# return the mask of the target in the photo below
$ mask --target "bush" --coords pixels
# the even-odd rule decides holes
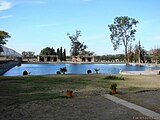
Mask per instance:
[[[60,67],[60,72],[64,74],[65,74],[66,71],[67,73],[67,68],[65,67],[61,68]]]
[[[111,90],[116,89],[117,89],[117,84],[116,83],[112,83],[110,87]]]
[[[28,72],[25,70],[23,73],[23,75],[28,75]]]
[[[94,68],[94,69],[96,73],[97,75],[100,69]]]
[[[112,75],[108,75],[110,76],[107,76],[103,79],[114,80],[125,80],[123,79],[125,78]]]
[[[56,72],[57,74],[61,74],[61,72],[59,71]]]
[[[87,73],[90,74],[93,72],[91,70],[87,70]]]

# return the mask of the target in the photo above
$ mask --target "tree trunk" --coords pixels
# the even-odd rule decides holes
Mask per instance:
[[[130,64],[129,63],[128,55],[127,44],[125,47],[125,53],[126,65]]]

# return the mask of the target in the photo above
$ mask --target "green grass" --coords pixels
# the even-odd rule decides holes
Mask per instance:
[[[6,93],[9,95],[14,95],[19,102],[23,102],[36,100],[40,100],[59,99],[66,99],[65,95],[67,90],[73,90],[75,95],[79,95],[83,96],[86,95],[86,91],[87,93],[91,92],[97,88],[100,87],[107,89],[107,84],[100,84],[101,82],[101,80],[96,80],[102,77],[95,77],[95,75],[56,75],[54,76],[36,76],[8,77],[0,77],[0,86],[1,94]]]
[[[107,76],[103,79],[112,80],[124,80],[124,77],[120,76],[121,77],[113,75],[108,75],[110,76]]]
[[[79,97],[84,97],[92,95],[99,95],[107,93],[111,92],[110,91],[110,85],[113,83],[117,83],[117,90],[121,90],[125,93],[140,90],[147,89],[160,88],[160,81],[159,83],[160,76],[129,76],[124,76],[122,77],[119,75],[114,76],[102,74],[87,74],[85,75],[57,75],[35,76],[28,76],[8,77],[0,76],[0,100],[3,98],[4,101],[8,99],[8,98],[13,99],[17,98],[16,99],[19,103],[28,102],[37,100],[41,100],[62,99],[66,99],[66,91],[69,90],[73,90],[74,97],[78,98]]]

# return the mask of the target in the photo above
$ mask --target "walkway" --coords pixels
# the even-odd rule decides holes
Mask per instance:
[[[111,95],[107,94],[103,95],[103,97],[108,99],[114,102],[124,106],[131,109],[135,110],[143,114],[144,115],[145,115],[153,119],[160,120],[160,114],[152,111],[143,107],[137,105],[132,103],[130,103],[126,101]]]

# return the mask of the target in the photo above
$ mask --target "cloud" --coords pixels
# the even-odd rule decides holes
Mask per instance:
[[[13,17],[13,15],[7,15],[3,16],[0,16],[0,19],[5,19]]]
[[[12,6],[10,2],[5,1],[1,0],[3,1],[0,1],[0,11],[6,10],[11,8],[11,6]]]

